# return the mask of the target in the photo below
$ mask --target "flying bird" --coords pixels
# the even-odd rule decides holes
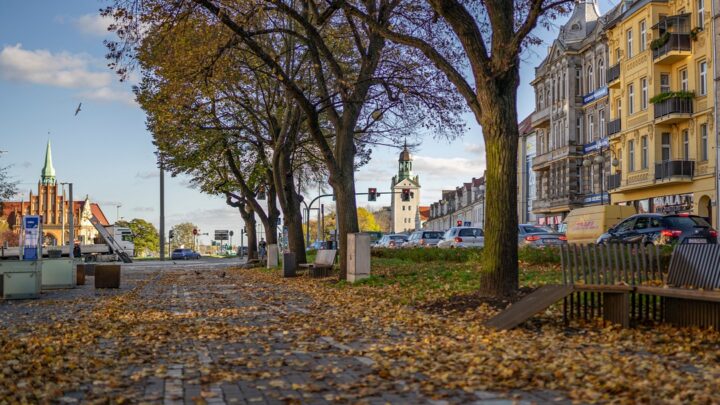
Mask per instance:
[[[75,111],[74,117],[75,115],[76,117],[81,110],[82,102],[80,102]]]

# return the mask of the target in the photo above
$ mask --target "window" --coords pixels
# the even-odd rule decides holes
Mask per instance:
[[[707,61],[703,61],[699,63],[699,85],[700,95],[706,95],[707,93]]]
[[[670,78],[669,74],[663,73],[660,76],[660,93],[665,93],[670,92]]]
[[[587,70],[587,93],[593,92],[594,88],[594,81],[593,70],[592,66],[589,66]]]
[[[403,205],[402,208],[403,211],[405,211],[405,205]]]
[[[627,43],[626,49],[627,57],[628,59],[633,57],[633,36],[632,29],[628,29],[626,33]]]
[[[580,117],[579,117],[577,118],[576,119],[576,140],[577,138],[579,142],[580,141],[582,137],[581,135],[582,133],[582,121]]]
[[[622,165],[623,159],[622,148],[618,148],[617,150],[618,168],[616,171],[616,174],[620,174],[622,170]]]
[[[622,114],[621,103],[621,98],[617,98],[616,101],[616,119],[620,119]]]
[[[580,95],[582,95],[581,82],[581,73],[580,69],[576,69],[575,82],[575,94],[579,96]]]
[[[697,0],[697,19],[698,17],[697,23],[697,27],[702,28],[703,28],[704,24],[704,0]]]
[[[671,143],[670,133],[665,132],[661,134],[662,148],[662,162],[671,160]]]
[[[594,117],[592,114],[588,115],[588,127],[587,142],[590,142],[595,138],[594,133],[595,128],[594,127]]]
[[[564,71],[562,75],[561,86],[561,99],[564,100],[565,100],[566,96],[565,92],[566,82],[566,75]]]
[[[628,114],[633,114],[634,112],[634,86],[635,85],[632,84],[628,85],[628,104],[627,108]]]
[[[682,131],[683,145],[683,158],[686,160],[690,160],[689,149],[689,131],[686,129]]]
[[[631,230],[634,226],[635,218],[629,218],[615,227],[615,232],[623,232]]]
[[[646,42],[647,38],[646,31],[646,21],[642,20],[639,25],[639,29],[640,39],[639,50],[643,52],[646,48]]]
[[[682,91],[688,91],[688,73],[687,69],[683,68],[685,69],[680,70],[679,74],[680,78],[680,87]]]
[[[599,110],[599,130],[600,138],[603,138],[605,135],[605,115],[604,110]]]
[[[616,48],[615,51],[615,62],[616,64],[620,62],[621,54],[620,48]]]
[[[701,161],[708,161],[708,139],[707,124],[700,124],[700,151]]]
[[[647,109],[648,101],[648,93],[647,78],[643,78],[640,80],[641,86],[641,110],[645,110]]]
[[[629,140],[628,143],[628,167],[629,171],[634,171],[635,169],[635,155],[634,140]]]
[[[604,62],[601,58],[598,62],[598,87],[600,87],[605,81],[605,71]]]
[[[648,167],[648,140],[647,136],[642,136],[641,139],[641,170],[647,169]]]

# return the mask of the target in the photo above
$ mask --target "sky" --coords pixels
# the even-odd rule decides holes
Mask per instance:
[[[98,11],[109,3],[102,0],[75,0],[71,1],[39,0],[11,1],[0,1],[0,150],[5,152],[0,158],[0,166],[11,165],[10,175],[20,183],[21,196],[27,197],[29,190],[36,190],[43,163],[46,141],[51,140],[54,165],[58,182],[73,182],[75,199],[89,198],[99,203],[109,220],[141,218],[159,225],[159,175],[150,133],[146,130],[144,113],[134,100],[130,83],[120,83],[116,74],[106,66],[104,40],[112,37],[107,31],[108,21],[101,18]],[[414,174],[419,175],[421,186],[421,205],[427,205],[440,199],[441,190],[454,188],[484,173],[485,159],[481,129],[469,113],[465,118],[468,130],[463,137],[452,142],[433,138],[431,133],[418,137],[419,146],[412,151]],[[188,178],[166,176],[166,229],[182,222],[193,222],[203,232],[212,235],[215,229],[231,229],[239,236],[242,222],[237,210],[227,206],[223,198],[205,195],[189,186]],[[356,173],[356,188],[359,193],[373,186],[380,192],[389,191],[391,178],[397,171],[399,149],[384,147],[373,151],[373,159]],[[545,43],[524,53],[518,99],[518,115],[521,120],[533,111],[534,94],[529,83],[557,33],[556,29],[537,31]],[[364,196],[358,196],[358,206],[377,208],[391,204],[387,195],[370,205]],[[602,14],[612,6],[609,0],[600,0],[599,5]],[[79,114],[73,115],[79,103],[83,103]]]

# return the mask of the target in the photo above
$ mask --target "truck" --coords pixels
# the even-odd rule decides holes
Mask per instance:
[[[611,227],[630,216],[636,214],[636,209],[632,206],[608,205],[599,205],[575,209],[569,213],[561,225],[560,232],[564,232],[567,238],[568,243],[584,244],[595,243],[601,234],[605,232]]]
[[[86,261],[99,261],[103,262],[114,261],[122,261],[126,263],[132,262],[132,258],[134,254],[133,234],[129,228],[112,225],[106,226],[101,225],[98,219],[93,216],[90,221],[98,231],[99,235],[96,239],[93,244],[88,244],[80,245],[81,255]],[[59,251],[61,256],[69,256],[70,251],[73,247],[66,245],[60,246],[43,246],[42,252],[44,257],[48,257],[50,250]],[[0,249],[0,258],[19,258],[20,254],[20,247],[12,247],[2,246]]]

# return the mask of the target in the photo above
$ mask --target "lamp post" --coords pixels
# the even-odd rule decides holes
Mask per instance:
[[[122,204],[117,204],[116,207],[116,223],[118,222],[120,218],[119,215],[119,210],[121,206],[122,208]]]
[[[68,185],[69,195],[69,217],[68,221],[69,231],[69,245],[68,243],[69,250],[68,255],[70,259],[74,258],[74,241],[75,237],[74,232],[74,228],[73,191],[73,183],[61,183],[61,185]]]

